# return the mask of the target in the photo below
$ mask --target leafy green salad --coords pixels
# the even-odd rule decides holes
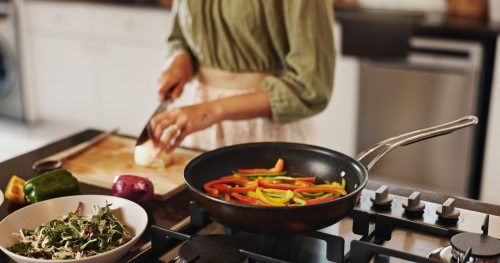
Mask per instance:
[[[107,204],[103,207],[95,207],[96,212],[93,215],[81,216],[82,204],[81,202],[75,212],[71,212],[59,219],[55,219],[45,224],[38,227],[34,230],[21,229],[18,233],[13,233],[20,241],[7,249],[22,256],[43,259],[77,259],[90,256],[109,251],[122,245],[129,241],[133,236],[116,217],[112,213],[110,209],[111,204]]]

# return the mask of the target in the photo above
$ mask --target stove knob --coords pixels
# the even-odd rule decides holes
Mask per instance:
[[[372,196],[371,200],[375,208],[379,208],[384,209],[390,208],[390,206],[392,202],[392,198],[388,196],[388,186],[384,185],[382,186],[376,190],[374,199]]]
[[[449,198],[443,203],[444,204],[435,211],[438,215],[440,220],[445,221],[457,221],[461,212],[457,209],[455,209],[455,204],[454,206],[455,199],[453,198]]]
[[[403,204],[404,210],[405,208],[405,213],[413,215],[422,215],[424,211],[425,205],[424,203],[420,201],[420,197],[421,193],[417,191],[414,191],[408,198],[406,204]]]

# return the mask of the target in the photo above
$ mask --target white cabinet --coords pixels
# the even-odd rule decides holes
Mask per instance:
[[[138,134],[157,103],[156,99],[157,79],[164,61],[165,40],[169,33],[171,16],[168,10],[142,8],[64,1],[37,1],[25,2],[25,15],[27,31],[26,44],[29,56],[27,60],[31,86],[30,90],[35,93],[34,102],[38,118],[43,120],[77,124],[104,129],[119,127],[121,132],[133,135]]]
[[[97,90],[95,75],[95,62],[90,51],[90,45],[82,41],[75,40],[57,39],[41,37],[33,37],[28,39],[32,44],[32,61],[35,63],[30,65],[33,81],[35,96],[39,115],[46,119],[69,120],[67,121],[75,120],[79,122],[90,123],[97,117],[96,107],[92,107],[95,102],[95,97]]]

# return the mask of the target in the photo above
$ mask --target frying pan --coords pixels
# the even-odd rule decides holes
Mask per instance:
[[[199,207],[220,223],[231,228],[244,231],[269,234],[294,234],[323,228],[339,221],[348,215],[352,211],[368,181],[368,172],[379,159],[392,150],[399,146],[407,145],[430,138],[446,134],[471,125],[477,124],[478,120],[473,116],[467,116],[452,122],[408,133],[385,140],[370,147],[359,154],[356,160],[342,153],[316,146],[303,144],[279,142],[269,142],[240,144],[221,148],[201,154],[187,165],[184,174],[184,178],[193,199]],[[245,205],[232,203],[212,197],[204,193],[203,186],[206,182],[228,175],[238,168],[272,167],[278,158],[285,159],[285,167],[289,174],[305,176],[315,176],[319,182],[326,180],[331,182],[335,181],[340,182],[342,177],[346,179],[346,185],[347,195],[331,201],[312,205],[284,207],[269,207]]]

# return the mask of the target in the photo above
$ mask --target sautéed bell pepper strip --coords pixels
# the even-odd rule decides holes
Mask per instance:
[[[271,189],[266,189],[264,188],[260,190],[262,191],[262,192],[270,201],[281,204],[285,204],[289,202],[294,196],[294,195],[293,191],[289,190]]]
[[[258,183],[259,187],[286,190],[294,190],[304,188],[308,188],[314,185],[308,182],[297,180],[292,184],[283,183],[282,184],[280,180],[276,181],[272,181],[267,179],[260,179]]]
[[[325,202],[337,199],[339,197],[335,196],[330,196],[328,197],[318,198],[306,200],[306,203],[309,204],[316,204]]]
[[[346,195],[347,194],[345,190],[334,187],[307,187],[309,188],[305,188],[295,189],[294,192],[296,194],[300,197],[302,196],[303,197],[302,193],[304,192],[311,193],[319,193],[317,192],[324,193],[331,193],[335,194]]]
[[[270,177],[283,176],[287,174],[287,172],[286,171],[279,173],[268,173],[270,172],[264,173],[256,173],[248,174],[238,173],[237,170],[234,174],[234,176],[243,177],[257,178],[258,177]]]
[[[257,188],[255,192],[257,197],[257,198],[266,204],[272,206],[285,206],[285,203],[277,202],[275,202],[272,200],[267,196],[263,194],[260,188]],[[292,196],[293,198],[293,194],[292,192]]]
[[[300,206],[308,204],[307,203],[307,201],[298,197],[293,197],[293,200],[296,205],[300,205]]]
[[[260,205],[265,206],[266,204],[261,201],[257,198],[249,196],[242,195],[238,193],[235,192],[230,194],[234,199],[236,203],[244,204],[249,205]]]
[[[284,160],[282,159],[278,159],[274,167],[270,169],[259,168],[253,169],[239,169],[236,171],[240,174],[267,174],[265,173],[273,174],[282,173],[284,169]]]
[[[274,177],[269,177],[268,179],[273,181],[280,180],[284,181],[286,183],[293,183],[296,181],[302,181],[314,183],[316,178],[314,177],[300,177],[282,176],[276,176]]]
[[[257,187],[257,181],[249,181],[245,186],[235,187],[231,187],[229,190],[230,193],[245,193],[250,191],[254,191]]]
[[[249,181],[249,180],[245,178],[224,177],[224,178],[217,179],[212,181],[210,181],[204,184],[204,189],[206,193],[213,197],[218,197],[221,189],[224,191],[225,187],[220,185],[226,184],[227,187],[227,184],[246,185]],[[213,187],[218,184],[217,188]]]

